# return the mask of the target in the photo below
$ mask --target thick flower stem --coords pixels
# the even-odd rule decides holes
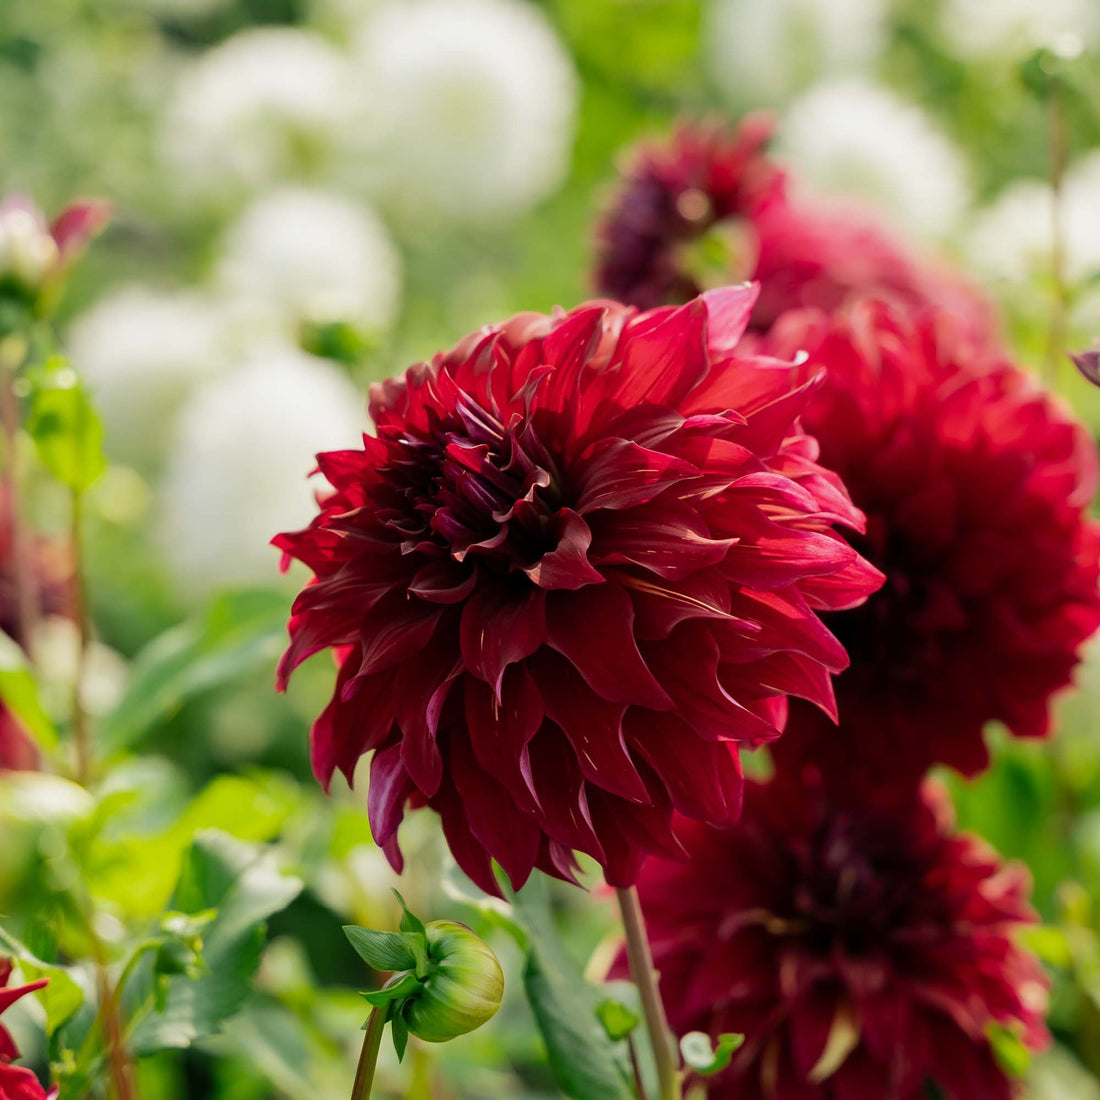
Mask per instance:
[[[658,988],[656,975],[637,892],[634,886],[626,889],[617,888],[616,892],[624,927],[627,954],[632,978],[639,991],[644,1016],[654,1055],[658,1081],[659,1100],[681,1100],[680,1078],[677,1063],[675,1041],[668,1024]]]
[[[351,1096],[351,1100],[368,1100],[371,1094],[380,1045],[388,1014],[385,1009],[374,1008],[369,1017]]]

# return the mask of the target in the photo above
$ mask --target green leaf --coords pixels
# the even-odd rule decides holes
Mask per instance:
[[[989,1040],[998,1064],[1009,1076],[1020,1077],[1026,1074],[1031,1064],[1031,1054],[1021,1037],[1016,1032],[995,1024],[989,1028]]]
[[[384,1007],[420,991],[421,983],[414,974],[409,973],[401,976],[397,981],[389,983],[380,990],[361,993],[362,997],[375,1008]]]
[[[597,1013],[597,1005],[606,998],[605,992],[588,984],[574,961],[567,954],[551,916],[549,896],[545,878],[537,873],[513,899],[514,914],[527,932],[529,942],[524,969],[525,990],[547,1049],[550,1066],[561,1090],[574,1100],[631,1100],[634,1095],[624,1051],[609,1036]]]
[[[279,872],[271,852],[236,840],[215,830],[199,833],[186,857],[172,904],[176,911],[198,917],[216,910],[203,935],[203,974],[198,978],[157,976],[149,965],[135,991],[125,990],[127,1006],[133,1011],[133,1049],[140,1054],[189,1046],[198,1039],[214,1032],[245,1003],[265,945],[265,919],[287,906],[300,892],[302,881]]]
[[[390,1019],[391,1032],[395,1051],[399,1062],[403,1060],[408,1040],[408,1030],[404,1020],[399,1014],[393,1014]]]
[[[54,477],[75,492],[82,492],[98,479],[107,466],[102,450],[103,427],[88,396],[77,375],[69,367],[62,368],[39,375],[40,382],[33,391],[27,423],[28,430],[35,443],[40,459]]]
[[[733,1054],[744,1043],[745,1035],[736,1033],[727,1033],[719,1035],[717,1044],[713,1047],[709,1036],[705,1032],[694,1031],[686,1034],[681,1038],[680,1047],[685,1064],[701,1076],[709,1076],[720,1072],[728,1066]]]
[[[0,699],[28,735],[46,752],[54,751],[58,743],[58,734],[55,726],[43,708],[40,701],[37,684],[21,647],[7,634],[0,632]]]
[[[393,892],[403,911],[403,915],[400,922],[400,927],[402,932],[419,934],[423,935],[426,931],[425,926],[422,920],[410,911],[401,894],[395,888]]]
[[[64,828],[92,818],[95,808],[94,799],[85,788],[67,779],[46,773],[32,772],[0,772],[0,823],[23,827],[56,825]]]
[[[370,930],[355,926],[345,926],[343,930],[351,945],[363,960],[374,970],[386,972],[413,969],[416,964],[416,957],[400,933]]]
[[[597,1004],[596,1013],[605,1030],[612,1041],[620,1041],[624,1039],[636,1029],[640,1023],[639,1017],[630,1009],[615,999],[606,999]]]
[[[45,1009],[47,1021],[47,1034],[51,1036],[74,1015],[84,1002],[84,993],[75,971],[58,965],[45,962],[37,957],[19,941],[0,928],[0,946],[2,953],[15,957],[28,980],[33,981],[46,977],[50,983],[35,994]]]
[[[152,641],[136,658],[127,692],[104,724],[99,739],[106,752],[115,752],[133,745],[157,725],[173,715],[191,698],[237,679],[249,671],[265,664],[274,664],[285,643],[285,626],[288,610],[284,596],[268,591],[230,592],[214,600],[201,616],[175,627]]]

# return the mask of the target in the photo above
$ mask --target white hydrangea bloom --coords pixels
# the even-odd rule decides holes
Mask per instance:
[[[160,534],[167,561],[182,589],[198,593],[229,585],[275,582],[280,554],[268,544],[276,533],[305,525],[314,513],[318,479],[308,479],[316,452],[357,446],[366,423],[365,400],[347,376],[335,366],[287,346],[255,353],[246,363],[195,392],[179,416],[172,454],[162,484]]]
[[[704,36],[707,64],[712,79],[736,106],[774,105],[788,101],[795,94],[825,78],[869,70],[882,50],[886,33],[886,5],[883,0],[712,0],[705,15]]]
[[[261,327],[291,326],[290,336],[298,322],[349,321],[369,331],[383,331],[394,320],[400,296],[402,262],[384,227],[372,210],[345,198],[314,189],[285,187],[256,200],[229,231],[219,271],[219,281],[245,314],[260,318]]]
[[[1003,57],[1022,57],[1038,47],[1045,47],[1075,53],[1100,38],[1100,6],[1093,0],[944,0],[941,12],[941,27],[945,41],[957,55],[969,59],[999,55]]]
[[[778,137],[780,150],[795,170],[797,183],[826,196],[855,198],[870,203],[905,230],[924,236],[943,237],[955,227],[969,201],[968,172],[961,153],[920,108],[886,89],[854,77],[819,85],[793,104],[782,120]]]
[[[117,460],[142,468],[156,463],[163,451],[165,435],[185,394],[197,383],[220,371],[229,359],[226,319],[220,308],[199,293],[155,291],[139,287],[125,287],[100,300],[71,324],[67,348],[73,365],[87,381],[104,422],[106,450]]]
[[[521,213],[551,193],[565,177],[571,154],[578,92],[576,76],[569,57],[548,22],[537,9],[519,0],[401,0],[387,4],[364,22],[355,53],[365,98],[377,110],[379,182],[397,207],[415,214],[430,211],[458,220],[498,218]]]
[[[245,30],[202,55],[181,73],[164,123],[163,146],[169,165],[179,173],[181,187],[199,192],[255,187],[304,167],[327,150],[352,119],[349,109],[350,67],[341,53],[317,34],[292,27],[268,27]]]

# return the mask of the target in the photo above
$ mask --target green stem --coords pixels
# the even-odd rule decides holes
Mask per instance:
[[[1048,93],[1050,182],[1051,186],[1051,299],[1044,375],[1048,386],[1055,388],[1067,344],[1070,301],[1066,270],[1064,211],[1064,185],[1069,153],[1067,126],[1064,97],[1059,78],[1054,78]]]
[[[351,1096],[351,1100],[368,1100],[371,1094],[379,1050],[388,1015],[388,1009],[373,1008],[369,1017]]]
[[[632,978],[639,991],[644,1017],[652,1048],[657,1072],[659,1100],[682,1100],[675,1041],[668,1024],[658,988],[657,979],[637,892],[633,886],[627,889],[616,888],[616,892],[624,927],[627,954]]]
[[[91,776],[93,764],[91,738],[87,713],[82,697],[90,635],[83,565],[82,510],[83,499],[80,491],[74,491],[72,496],[71,515],[71,546],[73,561],[72,590],[72,611],[77,631],[77,650],[73,685],[72,726],[76,760],[76,777],[81,784],[87,786]]]

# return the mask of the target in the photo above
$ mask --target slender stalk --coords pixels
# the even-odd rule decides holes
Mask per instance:
[[[124,1041],[119,1002],[118,988],[111,983],[105,950],[94,929],[90,927],[95,957],[97,987],[100,1004],[99,1016],[103,1032],[110,1074],[111,1096],[114,1100],[138,1100],[129,1060]]]
[[[379,1049],[388,1014],[386,1009],[373,1008],[369,1017],[350,1100],[367,1100],[371,1095]]]
[[[1054,388],[1067,344],[1068,321],[1070,302],[1067,280],[1064,216],[1064,183],[1068,161],[1069,147],[1064,97],[1060,82],[1054,78],[1048,91],[1050,180],[1052,196],[1051,207],[1051,299],[1044,376],[1048,385]]]
[[[657,979],[637,892],[633,886],[627,889],[616,888],[616,893],[624,927],[627,954],[632,978],[639,991],[646,1025],[653,1051],[658,1080],[659,1100],[682,1100],[675,1041],[669,1027],[657,985]]]
[[[17,639],[33,666],[35,629],[38,615],[38,593],[31,565],[30,546],[22,509],[20,473],[18,456],[19,412],[16,384],[17,373],[27,353],[27,341],[17,333],[0,338],[0,417],[2,421],[5,450],[3,482],[10,515],[13,573],[16,593]]]
[[[628,1051],[636,1093],[638,1100],[649,1100],[642,1075],[638,1057],[637,1050],[633,1035],[627,1035]]]
[[[82,494],[77,491],[72,494],[70,538],[73,561],[72,590],[72,609],[77,631],[77,648],[73,683],[72,716],[73,735],[76,757],[76,776],[81,785],[87,785],[92,772],[92,750],[89,723],[83,699],[83,688],[89,643],[88,611],[83,569],[83,545],[82,530],[83,508]]]

